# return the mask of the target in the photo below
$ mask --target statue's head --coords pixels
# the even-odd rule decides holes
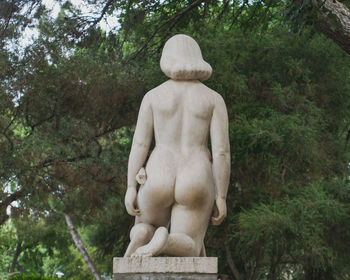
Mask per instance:
[[[160,66],[165,75],[172,79],[177,80],[199,80],[203,81],[207,80],[211,76],[212,70],[211,66],[205,61],[203,59],[200,48],[196,41],[188,35],[179,34],[172,37],[165,43],[162,54],[160,62]]]

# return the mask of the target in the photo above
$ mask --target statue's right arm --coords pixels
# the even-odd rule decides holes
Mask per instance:
[[[134,135],[131,149],[129,157],[128,168],[127,191],[125,197],[125,205],[128,213],[133,216],[139,215],[140,213],[139,209],[136,209],[137,183],[136,176],[139,171],[144,165],[149,149],[152,140],[153,134],[153,116],[149,94],[146,94],[143,99],[140,108],[138,118]]]
[[[223,98],[218,94],[215,99],[215,105],[210,126],[210,131],[213,161],[212,168],[216,192],[215,204],[218,210],[218,214],[216,217],[212,217],[212,221],[214,225],[218,225],[222,223],[227,214],[226,201],[226,197],[228,189],[230,174],[230,147],[229,140],[228,117],[226,106]]]

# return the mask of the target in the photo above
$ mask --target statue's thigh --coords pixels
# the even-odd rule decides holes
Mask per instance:
[[[198,158],[198,159],[189,160],[186,164],[184,164],[177,174],[175,188],[175,203],[172,210],[171,219],[171,232],[176,233],[183,233],[188,235],[197,241],[202,242],[205,234],[212,211],[215,195],[215,189],[212,175],[211,166],[209,161]]]
[[[175,174],[169,171],[170,169],[163,166],[158,162],[149,162],[146,169],[147,175],[146,183],[140,187],[137,198],[138,204],[141,214],[138,218],[141,222],[152,224],[156,226],[167,226],[170,220],[171,207],[174,202],[174,194]]]
[[[191,237],[194,241],[199,253],[202,246],[205,235],[208,225],[209,219],[211,215],[211,210],[205,209],[192,209],[188,207],[178,204],[174,204],[171,214],[170,231],[171,234],[183,234]]]

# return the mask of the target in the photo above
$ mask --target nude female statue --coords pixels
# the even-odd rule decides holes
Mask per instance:
[[[155,256],[161,254],[176,256],[206,256],[203,241],[214,205],[218,216],[212,217],[213,225],[219,225],[226,216],[226,197],[230,173],[230,159],[227,112],[223,97],[200,82],[210,78],[212,70],[211,66],[203,60],[199,46],[194,39],[185,35],[176,35],[165,43],[160,64],[162,71],[171,79],[145,94],[140,109],[128,164],[128,184],[125,200],[126,209],[130,215],[136,216],[135,224],[130,233],[131,241],[124,256]],[[155,147],[148,160],[145,169],[143,169],[154,133],[155,139]],[[211,138],[212,160],[207,145],[209,133]],[[137,192],[138,183],[136,176],[141,184]]]

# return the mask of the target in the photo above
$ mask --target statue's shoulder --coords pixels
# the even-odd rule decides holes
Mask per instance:
[[[148,104],[150,105],[152,104],[152,100],[154,99],[156,94],[157,94],[158,91],[156,89],[158,88],[155,88],[151,90],[146,93],[143,98],[142,103]]]
[[[163,92],[166,87],[166,82],[163,83],[156,87],[150,90],[145,94],[143,99],[146,101],[151,102],[152,100],[152,99],[156,98],[157,95]]]
[[[201,86],[202,86],[204,90],[203,90],[212,101],[214,103],[220,103],[224,102],[224,100],[221,94],[220,94],[214,90],[208,87],[202,83],[201,82]]]

